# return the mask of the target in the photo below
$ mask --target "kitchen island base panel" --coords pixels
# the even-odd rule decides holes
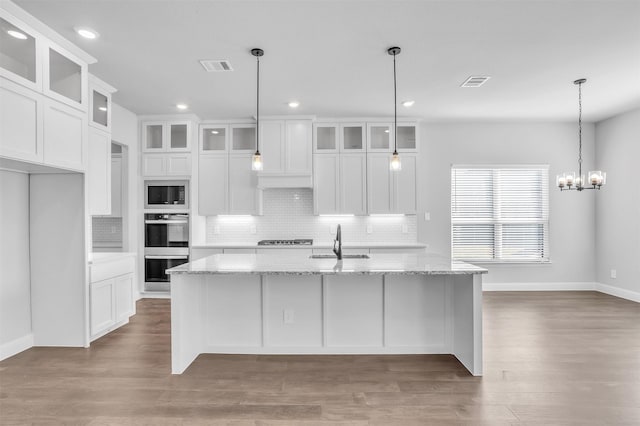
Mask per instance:
[[[339,275],[173,274],[172,279],[172,374],[182,374],[200,353],[252,354],[453,354],[474,375],[482,375],[482,309],[481,274],[446,275],[404,274]]]

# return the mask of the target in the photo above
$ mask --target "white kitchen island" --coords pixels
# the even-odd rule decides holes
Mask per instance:
[[[167,270],[171,277],[172,374],[181,374],[200,353],[253,354],[453,354],[474,375],[482,375],[482,275],[486,270],[476,266],[428,254],[372,254],[369,259],[311,259],[308,255],[282,254],[218,254]]]

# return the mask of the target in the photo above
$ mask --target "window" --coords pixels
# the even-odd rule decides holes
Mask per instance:
[[[548,236],[549,221],[548,216],[548,166],[502,166],[498,168],[483,166],[461,166],[453,165],[451,173],[451,207],[452,259],[488,262],[545,262],[549,261]]]

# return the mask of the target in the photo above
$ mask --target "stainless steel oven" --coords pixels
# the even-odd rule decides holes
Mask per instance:
[[[175,181],[165,180],[163,181],[145,181],[145,209],[169,209],[174,210],[178,209],[185,210],[189,209],[189,181]]]
[[[145,246],[144,252],[145,280],[145,291],[170,291],[170,278],[165,271],[170,268],[189,262],[189,215],[185,213],[146,213],[144,222]]]

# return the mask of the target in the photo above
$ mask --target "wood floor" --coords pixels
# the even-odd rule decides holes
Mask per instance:
[[[484,378],[473,377],[451,356],[251,356],[201,355],[182,376],[170,375],[170,308],[167,300],[146,299],[138,302],[138,312],[130,324],[94,342],[90,348],[33,348],[0,363],[0,424],[139,425],[354,425],[640,425],[640,304],[593,292],[484,293]]]

